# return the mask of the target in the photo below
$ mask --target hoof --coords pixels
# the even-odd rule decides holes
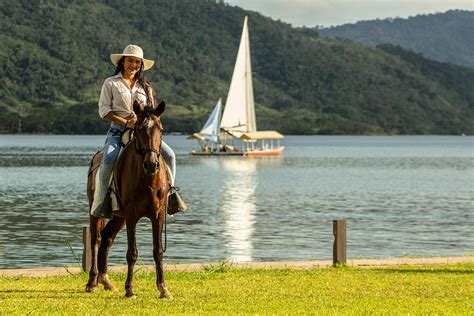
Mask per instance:
[[[160,293],[160,296],[158,297],[162,298],[171,299],[172,297],[172,296],[168,290],[165,284],[166,283],[161,283],[157,285],[157,287]]]
[[[164,292],[160,293],[160,297],[159,298],[167,299],[171,299],[173,298],[169,291]]]
[[[118,290],[112,283],[109,279],[107,274],[100,274],[98,278],[98,282],[103,285],[104,285],[104,290],[111,291],[118,291]]]
[[[130,299],[136,299],[136,295],[132,294],[134,293],[130,294],[126,293],[128,294],[125,294],[125,298]]]
[[[89,293],[95,292],[99,289],[98,288],[97,286],[86,286],[86,292],[91,292]]]
[[[109,291],[117,292],[118,290],[114,285],[110,284],[108,285],[104,285],[104,290]]]

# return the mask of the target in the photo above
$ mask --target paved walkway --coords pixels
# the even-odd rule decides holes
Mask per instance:
[[[230,263],[212,263],[202,264],[198,263],[186,264],[164,264],[165,271],[199,271],[207,268],[211,269],[214,268],[218,269],[222,264],[234,268],[269,269],[286,269],[284,268],[299,269],[326,268],[332,266],[332,260],[314,260],[310,261],[288,261],[266,262]],[[358,267],[373,267],[384,266],[407,265],[433,265],[446,264],[469,263],[474,263],[474,256],[464,256],[462,257],[441,257],[419,258],[401,258],[379,259],[358,259],[348,260],[348,265]],[[62,268],[43,268],[21,269],[0,269],[0,276],[18,276],[39,277],[56,276],[81,273],[81,269],[77,267],[68,268],[64,267]],[[136,265],[135,270],[155,271],[154,265]],[[108,269],[113,272],[126,272],[127,266],[112,266]]]

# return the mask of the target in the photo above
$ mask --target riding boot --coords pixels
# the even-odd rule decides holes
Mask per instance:
[[[182,198],[175,189],[169,196],[168,199],[167,214],[172,215],[179,212],[185,213],[187,209],[187,205]]]
[[[93,211],[92,215],[96,217],[111,219],[112,217],[112,206],[111,191],[110,188],[107,192],[105,197],[102,203],[98,205],[98,207]]]

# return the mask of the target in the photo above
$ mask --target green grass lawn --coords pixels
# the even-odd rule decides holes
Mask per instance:
[[[139,272],[135,274],[135,289],[136,299],[125,299],[123,288],[126,274],[111,274],[111,279],[120,290],[116,292],[107,292],[102,289],[95,293],[84,292],[87,274],[70,275],[63,277],[30,278],[24,277],[0,277],[0,313],[31,314],[53,313],[58,314],[129,314],[193,314],[197,313],[216,314],[252,313],[265,314],[317,314],[326,315],[355,314],[443,314],[474,315],[474,264],[436,266],[404,266],[377,268],[352,268],[348,267],[304,270],[282,269],[233,269],[223,265],[209,268],[199,272],[170,272],[165,274],[169,289],[174,297],[170,300],[159,299],[155,285],[155,273]]]

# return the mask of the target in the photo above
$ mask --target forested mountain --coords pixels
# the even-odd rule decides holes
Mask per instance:
[[[97,101],[102,81],[115,70],[109,59],[110,53],[120,53],[125,45],[133,43],[143,47],[146,58],[156,59],[156,66],[146,73],[160,96],[169,104],[163,118],[166,132],[194,132],[200,129],[218,98],[226,96],[239,43],[244,16],[248,14],[258,129],[276,129],[286,134],[358,134],[362,133],[413,134],[472,134],[474,130],[474,70],[432,61],[394,46],[368,48],[345,40],[320,38],[316,32],[298,30],[285,23],[277,22],[258,14],[227,5],[223,1],[171,0],[0,0],[0,81],[0,132],[78,133],[105,133],[107,124],[97,116]]]
[[[338,38],[347,38],[359,43],[374,46],[385,43],[399,46],[420,53],[429,58],[443,62],[447,62],[474,68],[474,11],[451,10],[443,13],[424,15],[419,15],[405,19],[400,18],[379,20],[365,21],[335,27],[316,29],[322,37]]]

